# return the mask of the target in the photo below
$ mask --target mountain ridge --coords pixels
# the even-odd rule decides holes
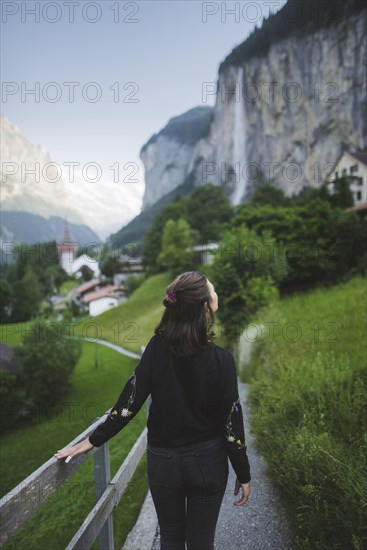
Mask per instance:
[[[0,227],[0,240],[3,246],[5,243],[24,242],[27,244],[32,244],[40,242],[47,242],[53,240],[58,242],[62,239],[64,224],[64,218],[52,215],[47,220],[41,216],[27,212],[17,211],[14,212],[6,211],[2,213]],[[73,237],[73,241],[79,246],[92,243],[99,244],[102,242],[99,236],[85,224],[78,224],[67,221]]]

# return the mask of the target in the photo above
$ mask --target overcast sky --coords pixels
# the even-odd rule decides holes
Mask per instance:
[[[113,200],[115,207],[104,227],[97,221],[96,232],[106,237],[112,228],[117,230],[140,212],[144,188],[143,167],[139,159],[139,150],[154,132],[158,132],[170,118],[198,105],[214,105],[214,96],[204,103],[202,93],[203,82],[216,82],[219,64],[233,48],[244,40],[261,20],[284,5],[285,0],[248,2],[152,1],[127,2],[106,0],[98,2],[79,1],[71,2],[2,2],[1,77],[3,84],[1,112],[31,141],[49,151],[53,160],[63,166],[65,162],[98,163],[104,176],[98,186],[89,183],[81,185],[73,200],[80,200],[86,194],[104,196],[104,202]],[[122,181],[132,170],[123,166],[134,162],[136,184]],[[120,182],[114,183],[111,165],[120,166]],[[40,90],[39,98],[25,92],[32,89]],[[91,223],[93,207],[91,202],[87,223]],[[74,101],[69,100],[74,89]],[[4,95],[4,82],[8,93]]]

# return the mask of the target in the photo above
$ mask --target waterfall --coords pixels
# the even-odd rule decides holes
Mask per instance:
[[[247,180],[246,175],[247,170],[246,165],[247,160],[246,155],[246,125],[245,108],[243,94],[243,67],[241,66],[238,71],[238,80],[240,88],[240,94],[239,101],[236,101],[234,107],[233,143],[233,168],[235,171],[235,188],[231,197],[231,201],[233,205],[239,204],[243,198],[245,193]]]

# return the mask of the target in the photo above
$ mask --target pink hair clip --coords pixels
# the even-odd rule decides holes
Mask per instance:
[[[168,299],[171,301],[175,302],[176,300],[176,293],[172,292],[168,292],[167,295]]]

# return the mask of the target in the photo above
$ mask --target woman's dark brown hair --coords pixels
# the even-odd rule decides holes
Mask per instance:
[[[163,299],[163,303],[166,308],[161,320],[154,330],[155,334],[162,337],[174,355],[188,357],[196,355],[208,347],[209,343],[216,337],[215,333],[212,329],[215,321],[213,312],[210,305],[210,296],[206,276],[199,271],[189,271],[178,275],[166,289],[166,293],[173,293]]]

